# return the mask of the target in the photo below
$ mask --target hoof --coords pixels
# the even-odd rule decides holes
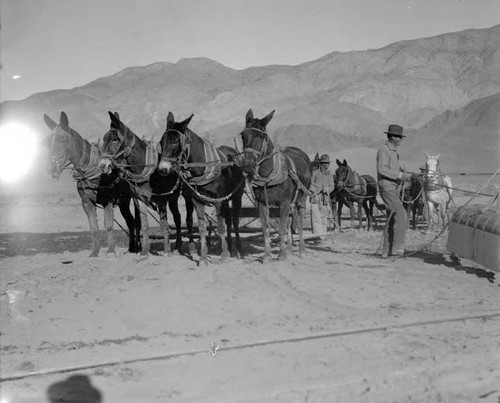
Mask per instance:
[[[141,261],[145,261],[149,259],[149,254],[141,254],[138,259],[137,261],[139,262]]]
[[[262,263],[265,264],[266,264],[271,262],[271,256],[269,255],[264,255],[262,259]]]
[[[88,256],[91,257],[98,257],[98,252],[93,252]]]

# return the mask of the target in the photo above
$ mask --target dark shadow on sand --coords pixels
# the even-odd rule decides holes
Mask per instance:
[[[422,251],[418,251],[411,254],[409,257],[413,257],[422,259],[426,263],[436,265],[443,265],[443,266],[455,269],[457,271],[463,271],[469,274],[474,275],[479,278],[485,278],[491,283],[495,282],[495,273],[486,269],[478,268],[479,267],[463,266],[461,263],[459,257],[455,255],[451,255],[447,253],[435,253]],[[448,255],[449,259],[446,258]]]
[[[92,385],[89,377],[85,375],[77,374],[69,377],[63,381],[57,382],[49,386],[47,393],[48,402],[53,403],[100,403],[104,402],[102,393]]]

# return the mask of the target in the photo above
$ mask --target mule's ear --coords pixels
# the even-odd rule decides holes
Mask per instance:
[[[67,116],[65,112],[63,111],[62,110],[60,117],[60,125],[63,129],[64,130],[68,130],[69,126],[69,121]]]
[[[118,124],[120,121],[119,114],[116,112],[114,112],[108,111],[109,116],[112,122],[113,123]]]
[[[440,153],[436,155],[435,158],[438,159],[440,158],[441,154]]]
[[[173,113],[169,111],[167,118],[167,128],[171,127],[175,122],[175,119]]]
[[[52,130],[56,127],[57,127],[57,123],[52,120],[48,115],[44,114],[44,120],[46,125]]]
[[[184,132],[187,128],[190,122],[194,115],[195,114],[191,114],[188,118],[181,122],[181,126],[182,130],[180,131]]]
[[[342,164],[339,159],[336,159],[336,162],[339,167],[343,165]]]
[[[260,120],[261,123],[265,128],[267,125],[271,120],[274,114],[275,110],[272,110],[269,114]]]
[[[346,166],[348,165],[346,159],[343,160],[343,165]]]
[[[430,156],[426,151],[425,155],[427,159],[430,159]]]
[[[247,111],[246,118],[246,123],[247,125],[250,121],[254,119],[254,117],[252,109],[250,109]]]

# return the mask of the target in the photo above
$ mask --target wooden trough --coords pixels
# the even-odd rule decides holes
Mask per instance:
[[[447,249],[451,252],[461,257],[469,259],[484,266],[489,269],[496,271],[500,271],[500,212],[495,208],[490,205],[473,204],[458,209],[453,215],[450,222]]]

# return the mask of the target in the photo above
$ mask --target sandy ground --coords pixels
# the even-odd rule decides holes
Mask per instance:
[[[422,250],[437,234],[424,234],[422,222],[416,231],[408,230],[408,250],[416,252],[408,257],[383,260],[375,255],[381,240],[383,222],[380,218],[375,231],[357,231],[346,218],[344,233],[335,232],[333,242],[309,239],[305,257],[298,257],[297,246],[287,262],[260,263],[262,240],[257,232],[244,231],[245,258],[220,262],[214,245],[209,266],[201,266],[183,254],[167,258],[156,253],[162,246],[156,238],[151,256],[144,260],[126,253],[126,236],[118,230],[118,256],[107,256],[103,247],[99,258],[89,258],[90,239],[86,219],[70,179],[48,185],[2,190],[0,204],[1,402],[263,402],[500,402],[500,292],[498,275],[468,260],[452,257],[446,250],[446,233]],[[458,206],[469,197],[455,198]],[[460,186],[473,186],[464,179]]]

